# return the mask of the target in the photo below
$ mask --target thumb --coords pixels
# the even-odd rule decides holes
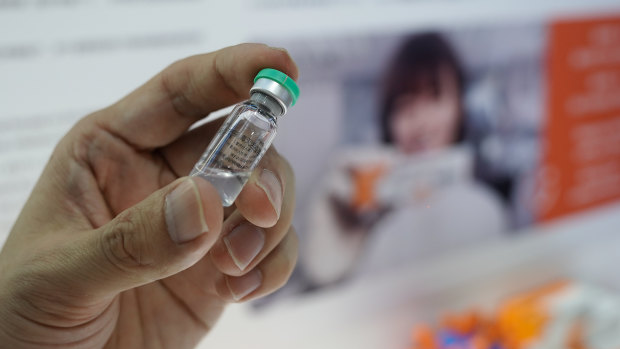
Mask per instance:
[[[124,211],[104,226],[91,232],[85,241],[87,253],[81,253],[83,259],[75,268],[80,275],[78,279],[90,294],[94,293],[110,295],[175,274],[193,265],[204,256],[219,237],[223,219],[223,210],[218,193],[210,183],[200,177],[186,177],[178,180],[152,194],[142,202]]]

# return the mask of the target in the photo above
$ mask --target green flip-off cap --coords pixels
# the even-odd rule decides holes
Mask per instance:
[[[284,87],[291,95],[292,99],[292,105],[295,105],[300,93],[300,90],[297,84],[294,80],[284,73],[275,69],[269,68],[265,68],[260,71],[255,77],[254,82],[261,78],[269,79],[278,83]]]

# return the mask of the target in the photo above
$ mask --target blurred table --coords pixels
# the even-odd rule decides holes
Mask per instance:
[[[589,282],[620,292],[620,275],[616,266],[620,265],[620,203],[579,215],[474,248],[413,266],[408,266],[369,278],[359,279],[341,286],[296,298],[283,299],[264,309],[256,310],[244,305],[232,305],[210,335],[203,342],[199,348],[357,348],[408,348],[410,344],[410,330],[416,323],[435,320],[442,312],[463,310],[472,307],[480,309],[494,309],[500,301],[513,294],[526,291],[553,280],[567,278]]]

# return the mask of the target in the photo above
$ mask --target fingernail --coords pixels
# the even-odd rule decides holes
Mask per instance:
[[[265,234],[263,230],[250,224],[245,223],[238,226],[222,239],[227,248],[229,254],[239,269],[243,271],[261,251],[265,242]]]
[[[280,51],[287,53],[288,53],[288,50],[284,48],[280,47],[275,47],[271,46],[272,49]]]
[[[205,220],[203,207],[198,188],[192,178],[188,178],[181,183],[171,192],[165,197],[165,217],[169,235],[174,242],[179,244],[193,240],[204,233],[208,232],[208,227]]]
[[[275,211],[278,218],[279,218],[282,204],[283,191],[282,186],[279,180],[275,174],[271,170],[263,169],[260,176],[257,184],[266,194],[269,200]]]
[[[262,282],[262,273],[257,269],[256,269],[240,277],[234,277],[226,276],[226,282],[228,287],[235,301],[238,301],[242,299],[258,288]]]

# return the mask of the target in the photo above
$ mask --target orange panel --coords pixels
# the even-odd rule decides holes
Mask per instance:
[[[620,198],[620,17],[591,20],[557,21],[550,26],[547,68],[548,85],[548,116],[545,134],[544,154],[536,200],[539,219],[545,221],[607,203]]]

